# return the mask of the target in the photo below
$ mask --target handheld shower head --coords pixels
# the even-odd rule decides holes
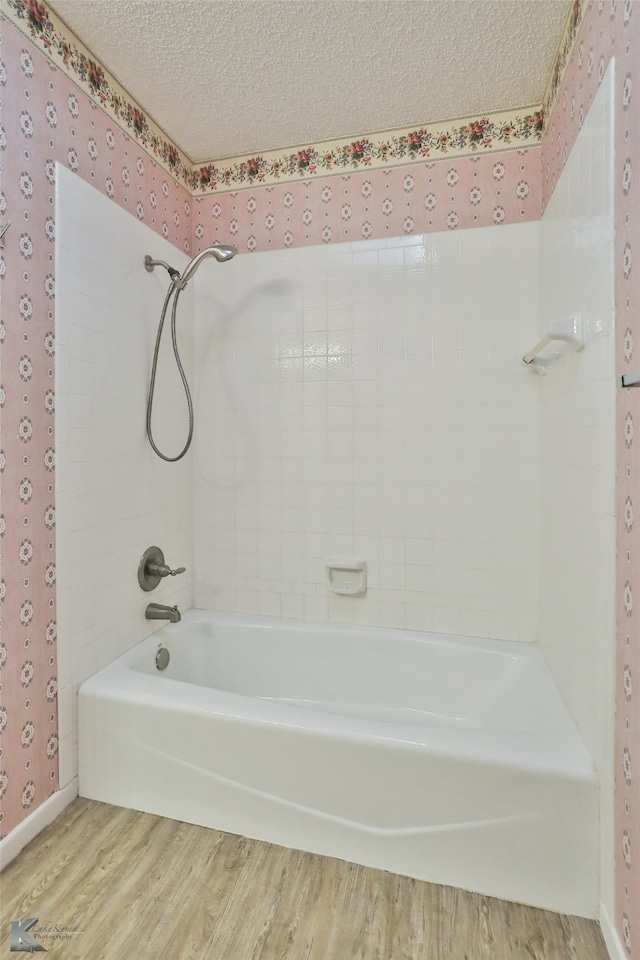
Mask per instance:
[[[174,285],[178,290],[182,290],[198,268],[204,257],[212,256],[219,262],[223,262],[232,258],[237,254],[237,248],[229,244],[215,244],[199,253],[189,263],[182,274],[163,260],[153,259],[148,254],[144,259],[145,270],[152,272],[156,266],[163,266],[168,272]]]
[[[153,358],[147,406],[147,417],[146,426],[148,438],[153,450],[159,457],[168,462],[174,462],[181,459],[186,453],[191,443],[194,423],[192,398],[187,380],[179,355],[176,337],[176,315],[178,300],[188,281],[194,274],[205,257],[212,256],[220,263],[233,258],[238,251],[233,245],[215,244],[199,253],[189,262],[182,275],[163,260],[153,260],[148,254],[144,260],[145,269],[151,273],[158,264],[167,270],[171,278],[171,283],[167,292],[162,310]],[[161,452],[154,441],[152,431],[152,411],[158,358],[162,332],[168,307],[172,298],[171,326],[172,342],[175,360],[185,391],[189,417],[188,435],[185,445],[180,453],[174,457],[170,457]]]
[[[237,251],[236,247],[232,245],[220,244],[216,244],[202,251],[193,258],[182,273],[179,283],[181,290],[197,270],[203,259],[210,256],[214,257],[218,262],[224,262],[231,259],[236,255]]]
[[[237,249],[235,246],[228,244],[216,244],[204,251],[215,257],[219,262],[223,262],[234,257],[237,253]]]

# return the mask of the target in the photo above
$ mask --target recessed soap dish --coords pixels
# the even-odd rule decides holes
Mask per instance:
[[[340,596],[353,597],[362,596],[366,593],[367,585],[367,578],[366,561],[355,558],[333,558],[326,561],[326,584],[329,591]]]

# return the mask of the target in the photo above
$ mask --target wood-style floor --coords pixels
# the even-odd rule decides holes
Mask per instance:
[[[1,876],[2,912],[0,955],[9,958],[11,921],[39,918],[31,933],[53,960],[270,960],[571,960],[607,960],[607,953],[597,923],[514,904],[339,861],[79,798],[23,851]]]

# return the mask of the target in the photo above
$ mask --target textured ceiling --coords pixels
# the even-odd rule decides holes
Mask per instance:
[[[242,155],[460,117],[470,117],[540,104],[554,56],[571,5],[570,0],[57,0],[49,4],[148,114],[194,162]]]

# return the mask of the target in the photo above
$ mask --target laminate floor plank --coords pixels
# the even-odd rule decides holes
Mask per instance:
[[[30,896],[37,896],[40,902],[44,900],[48,888],[53,887],[53,897],[59,896],[59,885],[64,882],[73,866],[69,867],[86,832],[90,831],[95,838],[102,828],[106,833],[112,829],[113,817],[108,809],[96,809],[93,816],[87,816],[87,810],[83,802],[76,801],[55,824],[51,824],[39,835],[37,849],[33,844],[26,848],[11,866],[16,892],[25,902],[15,903],[13,908],[28,912],[28,901]],[[80,859],[75,868],[82,869],[83,865]],[[39,860],[44,865],[40,870],[38,864]]]
[[[586,923],[577,918],[570,916],[559,916],[560,923],[563,933],[563,941],[566,945],[567,955],[571,960],[579,960],[583,957],[600,956],[598,951],[602,951],[602,956],[607,960],[608,954],[603,944],[599,925],[595,923]]]
[[[217,834],[207,839],[198,835],[193,847],[188,853],[196,865],[190,876],[190,889],[182,887],[179,893],[176,887],[170,904],[155,929],[150,942],[150,952],[155,956],[164,953],[170,957],[183,957],[187,960],[200,960],[226,906],[228,898],[236,883],[250,852],[251,841],[238,837],[213,831],[203,831],[208,834]]]
[[[167,923],[177,922],[175,907],[176,903],[181,907],[191,891],[195,892],[198,888],[193,882],[194,865],[197,861],[189,843],[190,825],[155,817],[143,851],[136,851],[130,867],[125,866],[118,882],[117,895],[121,901],[117,924],[113,924],[113,910],[108,897],[102,907],[94,913],[91,929],[96,932],[90,955],[97,960],[105,960],[112,956],[127,956],[134,945],[142,944],[150,951],[152,942],[157,940],[158,929]]]
[[[480,960],[481,955],[477,941],[479,924],[477,901],[473,895],[456,888],[443,886],[439,890],[439,908],[437,914],[438,930],[436,960],[459,960],[460,944],[465,946],[464,960]]]
[[[82,899],[93,900],[96,893],[90,889],[92,883],[102,889],[102,873],[106,871],[106,862],[111,848],[113,857],[119,864],[125,855],[117,837],[122,829],[127,831],[129,849],[135,837],[135,825],[132,821],[131,812],[114,808],[98,809],[86,805],[86,801],[75,802],[67,811],[22,852],[3,875],[7,875],[7,883],[3,882],[3,909],[10,907],[20,915],[31,914],[36,903],[41,911],[47,913],[63,905],[65,914],[59,921],[70,922],[69,908],[72,903],[75,911],[81,908]],[[74,817],[76,804],[83,807],[83,817]],[[93,852],[93,857],[82,856],[89,846]],[[98,871],[94,857],[100,861]]]
[[[391,876],[394,880],[392,891],[393,895],[389,934],[389,956],[399,960],[437,960],[439,935],[438,928],[438,921],[440,906],[440,888],[434,884],[426,884],[411,878]]]
[[[261,948],[258,955],[261,960],[284,960],[293,956],[302,960],[309,960],[316,955],[318,940],[321,931],[327,924],[328,913],[323,902],[324,894],[330,880],[331,870],[325,871],[317,868],[321,858],[295,852],[296,856],[286,858],[277,897],[273,901],[269,916],[264,917],[260,940]]]
[[[119,960],[128,955],[140,960],[430,960],[608,960],[598,923],[437,885],[130,810],[79,799],[22,851],[0,876],[1,898],[0,952],[8,956],[11,920],[39,919],[31,934],[45,946],[52,960]],[[67,929],[67,939],[55,935],[54,925]]]

